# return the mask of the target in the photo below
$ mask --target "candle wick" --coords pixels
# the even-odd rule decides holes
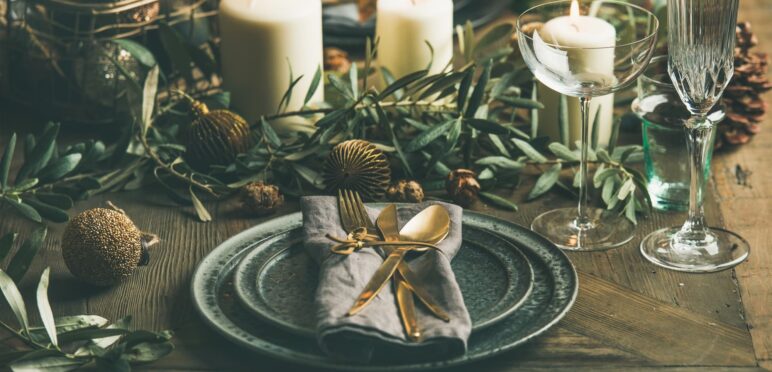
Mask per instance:
[[[572,23],[571,22],[571,27],[573,27],[574,28],[576,32],[580,32],[580,30],[578,26],[576,24]]]

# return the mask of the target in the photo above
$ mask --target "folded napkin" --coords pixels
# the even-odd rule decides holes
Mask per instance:
[[[305,248],[320,265],[320,276],[315,298],[318,342],[325,353],[337,358],[361,363],[387,361],[397,356],[401,360],[432,360],[448,358],[465,352],[467,339],[471,331],[471,321],[453,272],[451,268],[450,261],[461,247],[461,236],[462,207],[440,202],[429,202],[400,206],[397,211],[400,228],[413,216],[430,205],[439,204],[447,209],[451,219],[451,225],[447,237],[437,245],[443,252],[429,251],[408,260],[410,267],[419,277],[434,298],[450,316],[451,321],[447,322],[435,317],[416,299],[418,325],[422,333],[422,341],[418,343],[409,340],[405,334],[396,303],[393,285],[386,285],[374,300],[359,313],[349,317],[345,315],[383,260],[380,249],[366,248],[350,255],[331,254],[330,249],[334,243],[325,237],[327,233],[340,237],[347,236],[341,225],[336,197],[314,196],[301,198]],[[367,207],[370,217],[373,223],[381,211]]]

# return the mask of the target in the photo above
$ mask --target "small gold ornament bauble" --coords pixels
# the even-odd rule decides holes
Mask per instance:
[[[184,157],[192,166],[201,169],[206,169],[211,165],[226,165],[232,163],[238,154],[246,152],[251,144],[250,128],[245,119],[229,110],[221,109],[210,111],[204,103],[193,100],[191,104],[195,119],[186,130],[184,138],[186,149]]]
[[[258,216],[264,216],[274,213],[284,202],[284,198],[280,191],[279,187],[271,184],[266,184],[262,182],[252,182],[242,187],[240,193],[242,207],[247,213]]]
[[[363,140],[348,140],[337,145],[333,148],[324,164],[323,175],[327,191],[334,192],[338,190],[347,189],[359,192],[364,198],[374,200],[380,199],[384,194],[389,184],[391,174],[388,160],[385,154],[371,143]]]
[[[478,199],[478,195],[481,187],[477,179],[476,180],[477,175],[474,171],[467,169],[460,168],[450,172],[448,178],[446,186],[448,195],[458,204],[462,206],[467,207],[473,204]]]
[[[400,202],[419,203],[423,201],[424,197],[424,192],[422,186],[416,180],[405,180],[403,179],[391,184],[386,191],[386,196],[388,200],[395,202]]]
[[[138,266],[146,265],[148,261],[147,247],[157,242],[157,237],[147,234],[143,234],[127,216],[119,209],[94,208],[82,212],[70,221],[66,227],[62,239],[62,254],[66,265],[74,276],[88,283],[99,286],[109,286],[117,283],[131,275]]]

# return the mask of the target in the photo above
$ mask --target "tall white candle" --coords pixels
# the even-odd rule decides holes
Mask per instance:
[[[612,25],[598,17],[578,15],[578,5],[569,16],[557,17],[546,22],[534,35],[535,44],[539,43],[538,37],[545,43],[559,46],[555,48],[548,47],[542,48],[534,47],[540,60],[550,69],[574,75],[581,74],[613,78],[614,58],[614,48],[616,41],[616,31]],[[560,139],[558,109],[561,95],[539,82],[539,100],[545,105],[545,109],[539,112],[539,135],[544,135],[556,140]],[[605,96],[593,97],[590,103],[589,125],[591,133],[597,116],[599,145],[608,146],[613,124],[613,93]],[[578,97],[567,97],[568,125],[568,141],[570,145],[581,139],[581,113]]]
[[[287,111],[300,109],[315,72],[322,66],[323,51],[322,36],[322,6],[320,0],[221,0],[219,15],[223,82],[224,88],[230,92],[233,107],[252,123],[262,115],[276,114],[283,95],[289,87],[290,65],[294,78],[304,75],[295,87]],[[323,91],[321,83],[311,101],[323,101]],[[290,125],[286,120],[273,123],[279,131]]]
[[[451,60],[453,55],[453,0],[379,0],[377,4],[376,35],[379,41],[378,50],[378,62],[381,67],[385,67],[397,78],[427,68],[431,62],[430,74],[441,72]],[[431,45],[433,52],[427,45],[427,41]]]

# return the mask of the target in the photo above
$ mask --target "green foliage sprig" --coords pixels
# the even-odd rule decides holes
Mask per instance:
[[[125,317],[111,324],[107,319],[96,315],[82,315],[55,317],[48,301],[49,267],[42,273],[36,292],[36,302],[43,326],[33,326],[30,322],[25,303],[13,279],[0,269],[0,290],[11,309],[18,323],[19,329],[0,321],[0,327],[5,328],[11,335],[25,343],[24,348],[0,352],[0,365],[5,365],[14,371],[28,370],[45,371],[67,371],[90,366],[99,370],[122,371],[129,371],[133,363],[145,363],[157,360],[170,353],[175,348],[170,340],[173,334],[169,331],[155,332],[140,330],[133,331],[129,329],[131,317]]]

